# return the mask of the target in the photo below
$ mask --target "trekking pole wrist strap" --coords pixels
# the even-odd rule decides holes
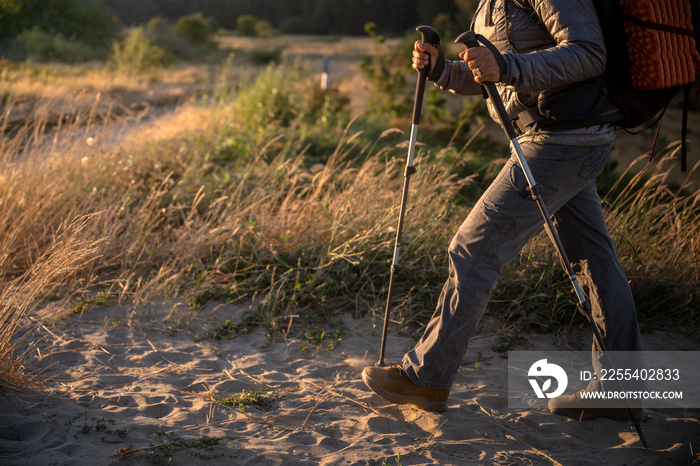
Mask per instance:
[[[437,82],[442,75],[446,66],[445,62],[445,58],[443,50],[439,43],[437,47],[438,49],[438,57],[437,55],[435,66],[427,79],[433,82]]]

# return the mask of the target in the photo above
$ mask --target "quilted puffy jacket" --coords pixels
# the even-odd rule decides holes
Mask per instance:
[[[515,119],[521,111],[536,106],[539,93],[546,90],[564,88],[602,74],[605,67],[606,51],[595,8],[590,0],[528,0],[537,14],[519,8],[510,0],[481,0],[472,22],[471,29],[489,40],[501,53],[508,67],[501,82],[495,83],[510,118]],[[614,137],[614,129],[609,124],[570,130],[539,130],[534,134],[526,134],[526,137],[545,139],[555,143],[578,145],[595,145],[610,142]],[[470,95],[481,94],[481,86],[473,80],[472,72],[463,60],[446,60],[444,71],[435,83],[438,87],[460,95]],[[496,111],[489,101],[489,111],[494,121],[499,121]]]

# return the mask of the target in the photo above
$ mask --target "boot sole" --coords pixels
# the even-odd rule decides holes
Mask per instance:
[[[392,403],[399,404],[410,404],[427,411],[444,412],[448,403],[445,402],[440,402],[430,401],[418,395],[399,395],[391,393],[385,390],[364,371],[363,370],[362,376],[363,380],[367,387],[382,398]]]

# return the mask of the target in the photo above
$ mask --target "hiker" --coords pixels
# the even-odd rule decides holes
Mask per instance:
[[[614,127],[606,123],[569,124],[572,120],[519,121],[526,111],[536,109],[541,92],[568,88],[601,75],[605,66],[606,52],[596,12],[591,0],[529,0],[537,15],[516,6],[512,0],[481,0],[470,28],[494,44],[502,58],[483,46],[467,49],[456,62],[445,59],[441,48],[417,41],[413,53],[413,68],[419,70],[429,65],[429,80],[442,89],[461,95],[482,95],[481,82],[495,82],[509,116],[519,130],[518,140],[535,178],[542,187],[541,194],[554,219],[566,252],[591,303],[595,319],[609,351],[641,351],[642,345],[632,293],[608,232],[601,203],[596,191],[595,178],[608,162],[615,134]],[[388,401],[399,404],[408,403],[427,410],[444,411],[452,385],[473,334],[504,266],[515,258],[527,242],[543,225],[542,215],[532,198],[522,169],[513,153],[500,173],[474,206],[450,243],[448,251],[449,272],[434,313],[420,341],[404,357],[401,365],[390,367],[371,366],[364,369],[363,378],[368,387]],[[574,394],[550,399],[550,411],[580,419],[602,416],[627,420],[626,409],[586,408]],[[601,96],[597,86],[577,86],[578,90],[555,103],[580,119],[579,109]],[[500,121],[491,101],[487,101],[492,119]],[[599,390],[601,382],[592,379],[587,390]],[[600,369],[601,362],[593,360],[594,368]],[[593,350],[601,351],[594,338]]]

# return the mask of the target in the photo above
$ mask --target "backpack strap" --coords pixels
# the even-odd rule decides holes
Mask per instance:
[[[638,18],[623,11],[622,16],[623,18],[643,28],[648,29],[652,29],[674,34],[692,37],[694,37],[693,29],[682,28],[669,25],[662,24],[650,21],[646,21]]]

